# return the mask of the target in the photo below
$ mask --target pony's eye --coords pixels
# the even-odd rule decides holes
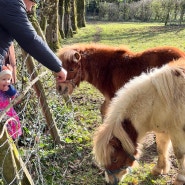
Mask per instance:
[[[69,72],[73,72],[75,70],[71,68],[70,67]]]
[[[113,163],[117,163],[118,159],[117,161],[117,158],[116,158],[112,159],[112,161]]]

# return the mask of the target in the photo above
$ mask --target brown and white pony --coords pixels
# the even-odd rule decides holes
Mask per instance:
[[[158,47],[146,50],[142,52],[135,53],[131,51],[124,46],[117,47],[109,46],[98,44],[76,44],[59,50],[58,55],[62,62],[64,68],[68,71],[67,77],[67,81],[58,85],[57,88],[60,94],[71,94],[76,86],[80,86],[79,85],[81,81],[86,81],[94,86],[102,93],[105,98],[105,100],[101,107],[101,111],[102,115],[105,115],[107,106],[117,90],[130,79],[135,76],[140,75],[144,70],[145,72],[150,68],[160,66],[173,60],[181,57],[185,57],[185,53],[179,49],[174,47]]]
[[[93,153],[98,164],[106,170],[107,182],[117,184],[127,172],[128,168],[132,166],[138,156],[138,147],[143,137],[149,132],[154,132],[156,135],[156,139],[158,155],[158,160],[156,165],[151,172],[155,175],[168,173],[170,166],[168,152],[171,140],[173,149],[179,164],[179,170],[174,184],[179,185],[183,185],[185,182],[185,59],[169,65],[167,64],[160,68],[152,69],[147,73],[143,73],[139,76],[131,80],[117,92],[115,97],[112,100],[103,123],[96,131],[93,137]]]

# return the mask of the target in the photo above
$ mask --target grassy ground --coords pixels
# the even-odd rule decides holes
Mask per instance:
[[[178,47],[185,50],[184,38],[185,34],[185,27],[181,26],[165,26],[161,23],[110,23],[94,22],[92,23],[87,23],[86,27],[79,30],[77,34],[71,39],[67,39],[64,41],[64,45],[69,45],[75,43],[87,43],[96,42],[101,43],[118,46],[121,45],[126,45],[134,51],[141,51],[148,48],[158,46],[163,46],[165,45]]]
[[[40,155],[40,163],[43,179],[38,181],[38,184],[51,185],[101,185],[105,184],[103,173],[103,171],[97,167],[93,160],[91,142],[92,135],[95,129],[101,122],[101,118],[99,108],[103,100],[102,95],[90,85],[86,83],[81,83],[79,88],[77,88],[71,97],[72,103],[71,105],[66,105],[62,99],[62,97],[57,97],[57,101],[52,101],[53,107],[62,139],[66,144],[61,148],[56,146],[52,146],[50,138],[43,136],[39,147]],[[88,22],[86,27],[79,30],[77,34],[72,38],[64,40],[63,46],[75,43],[88,43],[95,42],[118,46],[121,45],[127,45],[132,51],[141,51],[147,48],[166,45],[175,46],[185,50],[185,44],[184,40],[185,36],[185,27],[171,26],[164,27],[163,24],[155,23],[112,23]],[[156,178],[151,176],[150,171],[156,161],[155,143],[153,140],[153,135],[146,142],[143,155],[139,161],[140,167],[134,171],[120,184],[125,185],[139,184],[142,185],[158,185],[171,184],[177,168],[175,159],[172,154],[172,161],[173,165],[170,174]]]

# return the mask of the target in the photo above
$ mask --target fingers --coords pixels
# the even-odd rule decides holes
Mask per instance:
[[[65,81],[67,77],[67,71],[66,70],[62,68],[60,72],[56,73],[57,78],[56,79],[57,83],[60,83]]]
[[[56,78],[57,83],[61,83],[65,81],[66,79],[66,78],[59,76]]]

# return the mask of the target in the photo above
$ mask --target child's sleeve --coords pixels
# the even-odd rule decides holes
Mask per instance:
[[[5,94],[10,97],[12,97],[16,95],[17,91],[13,85],[9,85],[9,90],[6,91]]]

